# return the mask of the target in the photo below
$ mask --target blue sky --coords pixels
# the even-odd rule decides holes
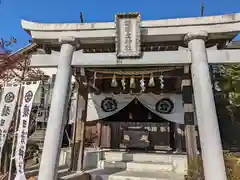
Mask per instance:
[[[75,23],[79,22],[79,13],[82,11],[86,22],[113,21],[114,19],[114,14],[118,12],[140,12],[142,19],[160,19],[182,17],[190,17],[199,16],[202,0],[128,0],[120,0],[116,1],[112,0],[1,0],[0,9],[0,38],[2,37],[6,40],[13,36],[17,39],[18,43],[9,48],[15,50],[22,47],[27,44],[31,37],[21,29],[20,20],[23,19],[31,21],[55,23],[54,22],[60,23],[63,22]],[[234,13],[240,12],[240,0],[205,0],[205,15],[214,15]]]

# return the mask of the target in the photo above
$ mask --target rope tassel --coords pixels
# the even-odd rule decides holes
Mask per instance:
[[[151,76],[149,80],[148,86],[150,87],[154,87],[155,85],[153,74],[151,74]]]
[[[145,81],[143,77],[140,81],[141,92],[144,92],[146,88],[145,87]]]
[[[114,74],[112,79],[111,86],[113,87],[117,87],[118,85],[115,74]]]
[[[160,88],[163,89],[164,87],[164,82],[163,75],[161,75],[159,76],[160,84]]]
[[[133,89],[136,87],[135,78],[133,77],[131,77],[130,82],[130,88]]]
[[[122,86],[124,91],[126,88],[126,84],[124,76],[121,80]]]

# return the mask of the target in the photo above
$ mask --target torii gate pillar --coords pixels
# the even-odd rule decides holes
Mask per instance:
[[[69,98],[69,88],[70,88],[69,84],[71,80],[72,73],[72,69],[71,65],[72,61],[72,57],[75,50],[75,46],[74,44],[75,38],[68,37],[59,40],[61,44],[61,48],[56,78],[55,82],[50,110],[44,144],[38,179],[43,180],[55,180],[56,178],[60,153],[64,128],[66,121],[65,115],[66,111],[66,104]]]
[[[222,148],[217,116],[212,88],[212,85],[210,76],[209,67],[205,43],[208,37],[208,33],[204,31],[201,31],[196,33],[190,33],[185,36],[185,40],[187,41],[190,51],[192,64],[191,65],[191,70],[193,86],[194,96],[197,116],[199,129],[200,139],[202,154],[204,170],[205,180],[227,180]]]

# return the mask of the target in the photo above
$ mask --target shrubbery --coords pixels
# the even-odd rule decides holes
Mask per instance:
[[[225,163],[227,174],[227,179],[230,180],[240,180],[240,162],[238,158],[234,155],[230,153],[225,153],[224,156]],[[188,180],[204,180],[204,174],[203,169],[202,160],[200,156],[197,157],[189,162],[188,174],[185,179]]]

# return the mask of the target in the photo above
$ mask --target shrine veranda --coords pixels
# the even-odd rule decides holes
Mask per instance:
[[[31,55],[31,66],[39,68],[53,68],[57,67],[57,71],[54,86],[40,169],[39,178],[53,180],[56,175],[56,160],[60,152],[59,145],[63,132],[63,124],[68,96],[70,88],[71,76],[76,75],[79,89],[77,96],[78,107],[77,112],[77,124],[82,124],[81,129],[79,125],[77,130],[86,133],[95,146],[100,148],[150,150],[187,152],[189,159],[193,158],[200,150],[203,159],[205,179],[210,180],[216,179],[226,180],[226,176],[222,152],[222,147],[212,88],[211,75],[209,71],[209,64],[220,64],[239,63],[240,50],[228,48],[228,44],[240,32],[240,14],[235,14],[218,16],[145,21],[141,21],[139,13],[115,14],[115,22],[101,23],[55,24],[43,24],[32,22],[22,21],[22,27],[31,35],[33,40],[39,47],[37,53]],[[84,133],[80,133],[79,142],[83,139]],[[199,133],[199,139],[196,135],[196,125]],[[81,167],[81,155],[78,155],[79,161]],[[95,140],[89,137],[96,135]],[[53,145],[57,148],[48,149]],[[95,128],[90,128],[91,124]]]

